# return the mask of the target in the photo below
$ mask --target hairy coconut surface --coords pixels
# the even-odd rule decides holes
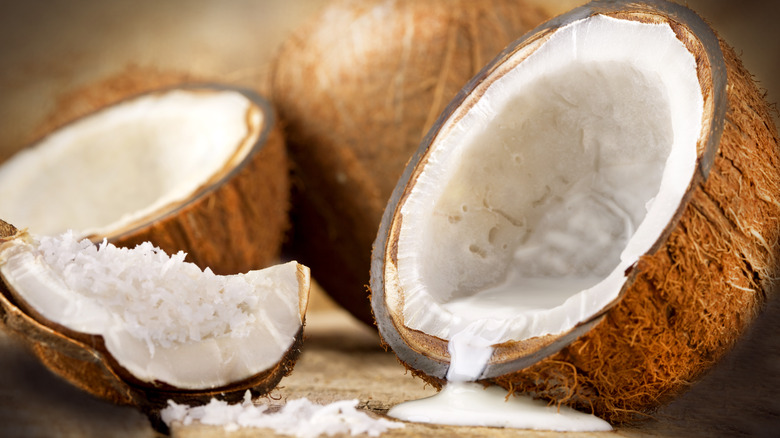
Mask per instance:
[[[0,289],[0,310],[4,330],[20,339],[47,367],[76,386],[96,396],[116,403],[137,406],[148,414],[158,428],[157,412],[171,400],[200,404],[217,397],[232,401],[240,400],[247,389],[256,395],[268,393],[282,378],[290,373],[299,354],[310,285],[308,269],[297,263],[290,278],[288,266],[279,266],[241,276],[229,276],[220,293],[225,297],[212,303],[204,303],[197,297],[205,291],[194,287],[191,279],[188,290],[171,293],[163,290],[169,286],[184,287],[186,282],[176,285],[152,284],[154,280],[137,281],[138,293],[150,294],[160,300],[155,308],[149,307],[149,317],[137,314],[140,303],[131,303],[112,309],[112,301],[127,301],[110,285],[122,283],[120,277],[112,278],[94,266],[78,267],[91,257],[86,253],[77,255],[65,272],[59,273],[48,265],[39,265],[47,257],[42,254],[25,260],[26,251],[36,251],[30,236],[0,220],[0,242],[3,254],[0,263],[3,273]],[[254,294],[264,310],[243,322],[233,318],[222,323],[230,327],[225,335],[213,319],[234,312],[228,293],[246,301],[237,307],[247,312],[258,303],[246,305]],[[168,261],[158,274],[160,279],[185,265],[161,253],[154,255],[134,249],[147,263],[161,256]],[[92,283],[95,290],[77,291],[69,288],[73,282],[72,274],[84,270],[82,282]],[[176,296],[184,298],[175,313],[169,308],[160,316],[151,315],[155,309],[175,304],[162,302]],[[202,321],[197,329],[187,320],[176,319],[193,309],[192,320]],[[107,272],[131,272],[135,266],[104,267]],[[127,250],[112,251],[118,263],[129,259]],[[239,284],[244,278],[256,288],[248,296]],[[197,313],[204,304],[216,307],[213,316]],[[62,297],[69,297],[69,304],[50,306],[49,301],[57,302]],[[183,329],[195,334],[193,338],[183,338],[175,332]],[[259,345],[255,325],[267,336]],[[151,340],[161,334],[172,336],[171,340]],[[148,353],[137,349],[143,343],[150,344]],[[265,364],[259,370],[252,364],[259,360]],[[206,283],[214,274],[198,277]],[[60,258],[74,257],[66,252],[60,255],[53,255]],[[145,332],[146,340],[132,340]],[[274,281],[280,292],[268,288]],[[263,351],[261,358],[251,351]],[[150,265],[143,268],[154,272],[154,267]],[[123,306],[126,314],[116,313]],[[56,285],[66,284],[62,290]]]
[[[175,74],[151,74],[152,80],[142,71],[109,79],[65,99],[61,113],[47,122],[43,139],[3,164],[3,169],[16,165],[16,172],[23,172],[14,162],[23,155],[31,155],[56,140],[62,143],[85,133],[84,143],[93,138],[102,139],[129,156],[132,149],[145,150],[147,155],[118,162],[109,157],[80,160],[76,154],[80,149],[72,147],[74,162],[88,167],[90,162],[99,167],[75,176],[62,166],[56,171],[40,171],[67,179],[60,184],[49,182],[54,187],[70,187],[81,181],[85,186],[79,203],[68,203],[67,198],[47,200],[45,191],[37,188],[41,181],[15,179],[4,186],[16,194],[34,191],[28,196],[6,196],[0,206],[5,215],[27,223],[23,212],[45,205],[48,221],[36,220],[32,232],[59,232],[71,227],[88,234],[96,241],[106,237],[113,243],[123,246],[132,246],[148,240],[170,253],[182,250],[188,252],[192,262],[221,274],[235,273],[269,265],[277,259],[285,230],[288,226],[289,182],[286,155],[283,138],[270,105],[255,92],[212,85],[184,85],[136,94],[152,83],[170,83],[183,78]],[[202,130],[186,120],[208,110],[209,98],[219,99],[233,94],[248,102],[247,113],[237,114],[234,123],[247,126],[242,138],[236,140],[234,135],[214,135],[206,122]],[[168,175],[187,162],[190,167],[210,154],[216,157],[205,161],[225,164],[198,182],[191,183],[190,194],[179,194],[176,200],[164,193],[146,206],[138,204],[136,197],[150,197],[154,189],[149,185],[153,178],[171,179]],[[155,127],[155,112],[165,105],[149,102],[171,102],[177,93],[182,96],[192,96],[192,107],[180,109],[182,126],[178,126],[177,115],[169,113],[163,116],[171,120],[170,129]],[[106,223],[89,223],[90,229],[78,229],[81,224],[68,223],[75,205],[96,209],[95,217],[107,217],[104,213],[122,208],[126,210],[122,218],[105,219]],[[123,137],[105,140],[94,120],[113,121],[112,131]],[[117,196],[104,196],[102,186],[111,187],[109,183],[117,185]],[[48,166],[44,151],[40,161],[29,160],[44,169]],[[182,182],[170,181],[160,186],[172,191]],[[186,154],[189,146],[195,153],[191,159],[176,155],[182,151]],[[191,180],[196,169],[181,176],[180,181]],[[37,222],[49,222],[46,230],[35,230]],[[130,175],[130,181],[116,182],[121,175]],[[159,171],[167,165],[171,166],[172,172]],[[108,181],[96,181],[97,175],[103,175]],[[223,145],[231,139],[235,139],[235,144]],[[141,111],[149,107],[148,115]],[[141,142],[133,148],[133,141]],[[211,152],[231,148],[224,152]]]
[[[407,314],[396,311],[407,295],[395,273],[400,268],[399,231],[408,217],[402,213],[423,168],[433,160],[428,151],[438,138],[452,135],[452,124],[463,118],[494,80],[507,72],[505,65],[516,53],[520,58],[537,50],[564,26],[597,16],[663,26],[674,35],[695,60],[695,74],[703,101],[702,127],[694,146],[697,158],[692,176],[682,186],[685,190],[663,230],[645,252],[625,270],[615,301],[577,321],[564,332],[507,340],[498,345],[480,378],[517,392],[524,392],[587,410],[616,423],[640,418],[684,390],[728,350],[762,307],[778,276],[777,250],[780,239],[780,152],[777,132],[764,98],[732,49],[722,41],[691,10],[666,2],[645,3],[596,1],[550,21],[511,45],[460,93],[430,133],[407,168],[387,208],[377,240],[372,269],[372,302],[382,337],[414,374],[439,387],[443,383],[450,361],[446,331],[437,336],[405,325]],[[509,191],[523,191],[522,185]],[[436,313],[425,307],[424,314]]]
[[[290,251],[305,264],[311,266],[314,278],[343,306],[364,322],[373,322],[366,287],[369,281],[370,253],[382,212],[405,165],[423,136],[447,103],[468,80],[509,43],[546,18],[538,9],[518,0],[495,0],[479,2],[426,0],[406,1],[374,0],[370,1],[342,0],[331,3],[307,24],[298,30],[281,48],[271,75],[272,96],[284,125],[294,169],[294,188],[293,235]]]
[[[598,412],[616,421],[630,420],[650,408],[667,401],[685,389],[732,347],[763,306],[776,281],[780,209],[777,198],[780,188],[777,131],[762,95],[732,49],[721,41],[728,72],[728,108],[723,135],[709,177],[695,187],[681,217],[662,246],[639,260],[623,298],[598,326],[562,351],[524,371],[494,379],[498,383],[517,391],[529,391]]]

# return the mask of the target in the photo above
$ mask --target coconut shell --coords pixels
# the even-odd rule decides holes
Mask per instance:
[[[8,238],[12,238],[20,232],[12,225],[0,219],[0,241]]]
[[[263,98],[251,91],[241,91],[262,109],[264,119],[262,131],[256,143],[245,159],[217,181],[201,189],[184,203],[126,231],[108,236],[90,236],[94,241],[105,237],[117,246],[131,247],[148,240],[170,254],[183,250],[188,254],[187,260],[204,269],[208,267],[217,274],[224,275],[240,273],[269,266],[278,260],[285,234],[289,226],[290,184],[285,142],[271,105]]]
[[[166,427],[159,417],[159,411],[167,405],[168,400],[193,405],[207,404],[214,396],[233,403],[241,400],[248,389],[255,397],[269,392],[276,387],[281,379],[290,374],[296,361],[300,354],[303,337],[304,320],[291,346],[273,367],[244,380],[220,387],[197,390],[181,390],[161,382],[144,382],[134,377],[115,360],[106,348],[102,336],[90,335],[74,331],[47,319],[26,304],[15,300],[4,281],[0,281],[0,328],[26,346],[50,370],[75,386],[97,397],[117,404],[137,407],[148,415],[154,427],[164,431]],[[0,242],[14,238],[20,232],[0,219]],[[305,282],[303,286],[307,295],[309,283]]]
[[[369,278],[371,248],[384,208],[401,173],[425,133],[462,86],[507,44],[547,18],[542,12],[520,0],[465,1],[415,0],[338,0],[327,5],[318,16],[296,31],[280,49],[271,74],[272,97],[284,126],[294,172],[293,231],[288,251],[297,259],[311,267],[313,276],[335,300],[359,319],[369,324],[373,322],[366,288]]]
[[[208,267],[220,275],[234,274],[269,266],[278,260],[285,233],[289,226],[289,171],[284,140],[272,106],[262,97],[250,90],[228,88],[240,92],[263,112],[263,127],[258,139],[244,160],[216,180],[201,188],[188,200],[177,205],[172,205],[130,226],[106,235],[89,236],[94,242],[106,238],[117,246],[132,247],[147,240],[170,254],[182,251],[188,253],[187,260],[204,269]],[[46,134],[107,107],[148,93],[158,93],[177,88],[185,89],[222,90],[227,88],[220,85],[182,83],[189,78],[181,74],[150,71],[134,68],[127,72],[71,93],[61,99],[57,111],[50,116],[39,131]]]
[[[51,371],[75,386],[97,397],[117,404],[135,406],[147,415],[155,428],[163,431],[165,427],[159,417],[159,412],[171,400],[181,404],[198,405],[207,404],[214,396],[229,402],[239,402],[248,389],[254,398],[267,393],[276,387],[282,378],[290,374],[300,354],[303,337],[303,325],[296,336],[294,343],[274,367],[245,380],[221,387],[198,391],[177,390],[164,384],[140,382],[134,378],[113,359],[106,349],[100,336],[87,336],[62,328],[54,329],[21,311],[10,299],[5,284],[0,284],[0,312],[4,331],[20,341]]]
[[[383,274],[384,263],[392,262],[394,241],[390,240],[393,216],[413,173],[440,126],[479,84],[511,54],[534,43],[567,23],[597,14],[652,23],[667,23],[695,57],[704,100],[704,122],[697,149],[697,170],[675,217],[651,249],[630,269],[618,300],[601,314],[555,339],[531,339],[519,346],[501,344],[487,367],[485,382],[501,385],[509,391],[530,394],[596,414],[615,423],[647,418],[653,410],[689,387],[737,342],[764,305],[779,276],[777,249],[780,244],[780,150],[777,131],[764,97],[732,48],[720,39],[696,14],[684,7],[666,2],[596,1],[548,22],[508,47],[460,93],[428,136],[406,170],[387,208],[377,241],[372,268],[372,299],[381,336],[411,371],[436,387],[442,386],[447,366],[446,341],[400,327],[383,302],[389,281]]]

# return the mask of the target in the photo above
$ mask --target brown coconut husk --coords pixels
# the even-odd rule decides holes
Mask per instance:
[[[197,390],[182,390],[160,382],[144,382],[134,377],[117,362],[108,351],[101,336],[79,333],[49,320],[24,303],[16,301],[4,281],[0,277],[0,328],[26,346],[49,370],[80,389],[97,397],[117,404],[137,407],[146,414],[156,429],[165,431],[166,427],[159,417],[160,411],[170,400],[191,405],[207,404],[214,396],[229,402],[240,402],[247,390],[255,397],[268,393],[277,386],[281,379],[290,374],[301,352],[305,322],[305,308],[302,312],[304,319],[292,345],[274,366],[249,378],[220,387]],[[0,242],[20,237],[23,233],[0,219]],[[308,288],[310,283],[306,282],[303,287]]]
[[[679,6],[664,6],[676,14],[656,10],[656,6],[627,2],[593,2],[593,11],[642,21],[667,22],[696,57],[705,101],[705,114],[724,104],[725,117],[713,119],[713,124],[722,124],[722,133],[715,140],[707,137],[721,128],[706,123],[698,146],[699,168],[677,215],[651,250],[631,268],[617,304],[592,320],[593,327],[555,353],[521,369],[484,380],[505,387],[509,392],[525,393],[593,413],[616,424],[649,418],[654,410],[687,389],[731,349],[764,306],[780,275],[778,252],[780,248],[780,151],[777,131],[764,97],[732,48],[715,35],[706,43],[698,42],[695,34],[677,15],[693,14]],[[416,375],[437,388],[445,383],[438,370],[447,363],[446,341],[398,326],[397,317],[389,314],[381,298],[374,301],[382,337],[397,353],[400,361]],[[388,279],[383,277],[381,264],[393,262],[392,226],[386,221],[377,240],[372,288],[375,295],[383,295]],[[723,103],[716,102],[706,44],[718,46],[723,55],[726,82]],[[537,343],[546,349],[545,338],[523,341],[525,346]],[[561,21],[540,30],[539,39]],[[500,345],[495,356],[508,346]],[[529,42],[538,38],[535,34],[528,37]]]
[[[389,1],[337,0],[325,7],[321,13],[300,29],[281,47],[271,73],[272,99],[277,106],[284,125],[294,172],[293,231],[288,251],[312,269],[312,275],[335,300],[359,319],[369,324],[373,323],[367,291],[372,246],[384,208],[405,165],[443,109],[465,83],[508,44],[547,18],[540,10],[521,0],[466,1],[416,0]]]
[[[688,388],[732,347],[763,307],[776,282],[779,268],[777,254],[780,243],[780,150],[777,131],[763,96],[731,47],[721,41],[728,74],[728,110],[720,145],[708,179],[694,188],[690,201],[666,242],[654,253],[643,256],[634,269],[637,275],[621,300],[594,329],[558,353],[523,371],[492,380],[516,392],[527,392],[594,412],[614,422],[623,422],[643,418],[656,407],[668,401]]]
[[[6,239],[15,237],[19,232],[14,226],[0,219],[0,242]]]
[[[188,260],[203,269],[209,267],[217,274],[226,275],[244,272],[269,266],[278,260],[289,222],[288,218],[290,182],[285,142],[272,107],[259,96],[245,89],[258,101],[262,101],[261,108],[264,114],[263,131],[257,145],[246,159],[224,177],[199,190],[193,198],[179,206],[171,206],[155,215],[122,230],[117,230],[109,235],[89,235],[94,242],[106,238],[116,246],[131,247],[148,240],[168,253],[184,251],[188,254]],[[114,104],[148,93],[158,92],[178,87],[220,87],[202,84],[189,74],[163,71],[130,65],[120,73],[59,96],[55,109],[37,130],[35,136],[39,139],[68,124]]]

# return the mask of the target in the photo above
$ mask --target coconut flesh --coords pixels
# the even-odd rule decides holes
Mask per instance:
[[[493,377],[484,371],[496,345],[565,333],[602,312],[618,299],[629,268],[655,244],[678,210],[696,169],[697,143],[702,130],[703,99],[695,58],[667,24],[647,23],[597,15],[570,23],[511,56],[485,80],[486,86],[465,101],[439,129],[398,206],[390,240],[397,243],[396,262],[384,264],[385,289],[399,292],[385,295],[385,305],[403,331],[412,329],[449,342],[449,380],[475,380]]]
[[[309,275],[307,268],[294,262],[237,275],[219,276],[185,261],[183,251],[170,256],[147,242],[132,249],[120,248],[105,242],[97,246],[88,240],[77,240],[71,231],[57,237],[34,237],[24,232],[0,245],[0,272],[14,303],[45,325],[75,338],[91,335],[100,336],[113,363],[118,364],[117,375],[130,375],[127,380],[149,385],[166,385],[179,391],[224,388],[270,369],[288,355],[302,327],[308,299]]]
[[[52,133],[35,146],[22,151],[0,166],[0,216],[15,224],[24,224],[31,232],[41,235],[57,235],[71,228],[82,235],[112,236],[137,226],[144,220],[168,212],[191,198],[200,190],[218,181],[246,157],[259,138],[265,121],[262,110],[241,92],[225,89],[189,89],[183,88],[143,95],[104,109]]]

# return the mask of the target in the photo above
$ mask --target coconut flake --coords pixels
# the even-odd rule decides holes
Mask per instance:
[[[331,436],[341,434],[378,436],[390,429],[405,427],[402,423],[395,422],[381,418],[374,418],[356,408],[359,400],[343,400],[324,405],[314,403],[305,398],[288,401],[278,412],[268,412],[268,405],[253,405],[249,391],[247,391],[241,404],[232,405],[214,398],[206,405],[193,407],[168,400],[168,406],[161,411],[162,420],[170,427],[174,423],[189,425],[196,421],[204,425],[223,426],[226,431],[234,431],[240,428],[264,428],[273,429],[276,433],[304,438],[311,438],[323,435]]]
[[[244,337],[249,333],[250,325],[256,321],[252,311],[258,307],[260,299],[253,293],[253,287],[243,275],[227,276],[216,276],[209,270],[203,271],[195,265],[184,261],[187,254],[181,251],[171,256],[147,241],[132,249],[120,248],[104,240],[98,247],[88,240],[77,240],[71,230],[58,237],[39,237],[34,255],[62,277],[65,284],[117,318],[132,336],[146,342],[152,353],[156,345],[167,348],[177,344],[223,336]]]

